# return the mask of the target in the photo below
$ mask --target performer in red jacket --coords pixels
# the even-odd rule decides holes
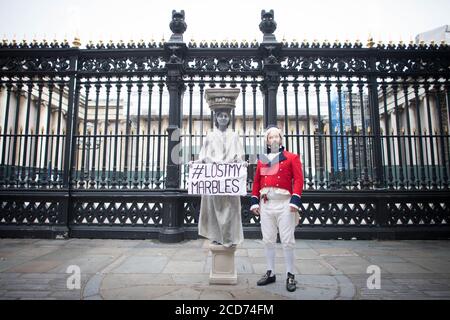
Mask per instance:
[[[291,153],[285,150],[282,144],[283,135],[281,130],[274,126],[270,126],[265,133],[265,141],[267,145],[267,155],[260,155],[254,177],[250,210],[255,214],[260,216],[260,220],[267,263],[267,272],[256,284],[265,285],[275,282],[275,246],[278,232],[279,232],[284,254],[287,275],[286,286],[287,290],[291,292],[296,290],[294,255],[295,239],[294,234],[296,226],[299,222],[299,211],[301,204],[301,197],[303,189],[303,178],[302,167],[299,155]]]

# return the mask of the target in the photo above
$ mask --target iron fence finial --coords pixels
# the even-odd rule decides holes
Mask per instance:
[[[81,46],[81,42],[79,37],[77,36],[75,36],[73,41],[72,43],[73,47],[78,48]]]

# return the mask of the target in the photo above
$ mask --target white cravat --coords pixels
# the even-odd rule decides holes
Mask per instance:
[[[277,153],[271,153],[267,154],[268,159],[271,161],[281,153],[279,152]]]

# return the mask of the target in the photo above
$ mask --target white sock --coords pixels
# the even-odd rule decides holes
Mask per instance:
[[[295,274],[294,259],[294,249],[292,248],[290,248],[286,247],[288,248],[283,248],[285,261],[286,267],[286,275],[288,271],[290,274]]]
[[[266,246],[265,249],[267,264],[267,270],[271,270],[271,275],[269,276],[273,276],[275,273],[275,248]]]

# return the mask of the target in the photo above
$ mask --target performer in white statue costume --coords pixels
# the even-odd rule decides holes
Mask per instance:
[[[244,160],[245,154],[242,144],[237,133],[230,129],[229,125],[231,121],[231,111],[235,107],[235,103],[240,91],[239,89],[206,89],[206,99],[210,108],[214,113],[214,118],[215,128],[207,134],[200,152],[198,162],[207,163],[224,163],[237,162],[247,164]],[[242,243],[244,238],[241,217],[241,205],[240,196],[224,195],[202,195],[198,228],[199,226],[199,235],[203,236],[211,240],[213,244],[220,244],[226,247],[234,247]]]

